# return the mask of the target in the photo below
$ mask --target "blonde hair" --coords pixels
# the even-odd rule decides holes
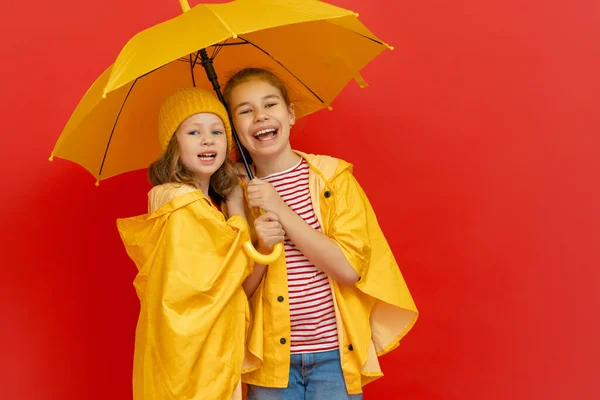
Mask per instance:
[[[199,189],[198,183],[194,178],[192,173],[188,171],[181,161],[179,145],[176,135],[172,135],[166,149],[162,155],[148,167],[148,177],[152,185],[155,186],[167,183],[178,183],[191,185]],[[227,154],[224,162],[221,167],[210,177],[209,194],[218,205],[223,203],[238,181],[238,173]]]

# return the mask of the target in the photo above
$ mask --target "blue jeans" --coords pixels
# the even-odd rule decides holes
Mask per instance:
[[[339,350],[323,352],[296,354],[291,354],[288,388],[270,388],[252,385],[248,385],[248,400],[362,400],[362,394],[348,395],[342,371]]]

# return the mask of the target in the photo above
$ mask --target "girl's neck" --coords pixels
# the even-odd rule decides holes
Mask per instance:
[[[210,183],[210,178],[199,178],[197,177],[195,181],[196,183],[196,187],[201,190],[202,193],[209,199],[210,199],[209,191]]]
[[[257,178],[264,177],[279,172],[287,170],[300,162],[301,157],[290,148],[286,151],[279,155],[267,158],[253,157],[253,160],[255,164]]]

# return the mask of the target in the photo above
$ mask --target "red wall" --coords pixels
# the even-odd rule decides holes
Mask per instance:
[[[298,150],[326,153],[348,159],[371,199],[420,310],[421,318],[398,350],[381,359],[387,376],[366,388],[366,399],[598,399],[600,360],[597,286],[600,279],[598,249],[599,206],[600,60],[599,8],[596,1],[553,2],[496,0],[442,1],[376,1],[338,0],[334,3],[359,12],[362,21],[397,50],[384,53],[363,71],[370,87],[360,90],[352,83],[335,102],[333,112],[322,111],[296,126],[293,141]],[[46,161],[57,137],[83,93],[135,32],[180,13],[177,0],[48,1],[32,0],[26,5],[6,1],[0,14],[2,144],[0,151],[1,196],[0,345],[0,399],[129,399],[133,340],[138,306],[132,283],[135,271],[120,242],[115,226],[115,218],[145,212],[147,185],[143,171],[103,181],[98,189],[85,170],[64,160]]]

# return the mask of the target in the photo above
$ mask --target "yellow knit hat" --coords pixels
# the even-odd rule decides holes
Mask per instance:
[[[230,154],[233,146],[230,121],[226,110],[224,106],[212,92],[203,89],[192,87],[186,87],[177,90],[165,100],[161,106],[159,113],[159,141],[162,151],[165,151],[173,135],[183,121],[193,115],[200,113],[212,113],[221,118],[225,127],[227,139],[228,151]]]

